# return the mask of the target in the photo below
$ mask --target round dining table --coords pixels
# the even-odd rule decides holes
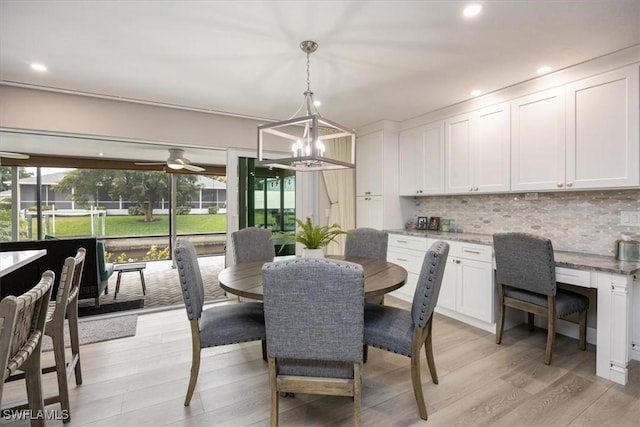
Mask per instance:
[[[407,271],[399,265],[379,259],[330,255],[325,258],[351,262],[362,265],[364,273],[364,287],[365,297],[371,297],[383,295],[399,288],[404,285],[407,279]],[[262,273],[262,266],[269,261],[261,260],[262,261],[243,262],[226,268],[219,273],[218,278],[220,287],[225,291],[232,294],[250,299],[263,300]],[[274,257],[274,262],[293,259],[295,256]]]

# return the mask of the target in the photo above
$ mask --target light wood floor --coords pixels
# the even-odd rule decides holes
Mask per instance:
[[[440,385],[432,385],[424,359],[422,376],[429,418],[427,422],[420,420],[412,391],[408,358],[375,349],[369,350],[369,360],[364,366],[362,420],[368,426],[454,425],[539,426],[636,426],[640,417],[640,363],[633,361],[630,371],[630,383],[624,387],[595,376],[595,351],[592,345],[584,352],[579,351],[577,341],[558,335],[551,367],[543,365],[546,331],[539,330],[531,335],[523,325],[505,332],[502,346],[495,344],[493,335],[438,315],[434,324],[434,350]],[[267,365],[261,358],[260,342],[204,349],[198,384],[190,408],[182,405],[189,378],[191,342],[185,311],[181,309],[140,315],[136,337],[86,345],[81,348],[84,382],[82,386],[71,385],[72,426],[265,426],[269,420],[269,403]],[[297,395],[292,398],[281,399],[280,426],[352,426],[352,403],[349,398]],[[25,399],[24,383],[14,382],[6,385],[2,406],[7,407]],[[55,387],[55,373],[45,375],[45,391]],[[16,426],[30,425],[27,421],[0,420],[0,424]],[[388,297],[387,303],[409,307],[404,303]],[[57,404],[46,407],[50,411],[60,410]],[[46,352],[45,363],[50,363],[52,353]],[[62,421],[49,421],[46,425],[62,425]]]

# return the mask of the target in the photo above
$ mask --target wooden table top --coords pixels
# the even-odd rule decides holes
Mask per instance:
[[[379,296],[397,289],[405,284],[407,277],[407,271],[401,266],[382,260],[367,258],[336,256],[331,255],[326,258],[352,262],[362,265],[364,272],[364,290],[367,297]],[[218,279],[221,289],[232,294],[256,300],[263,300],[262,274],[262,267],[266,261],[258,261],[241,263],[224,269],[219,274]],[[277,257],[273,261],[293,259],[293,256]]]

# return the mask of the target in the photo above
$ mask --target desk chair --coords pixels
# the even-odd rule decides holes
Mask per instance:
[[[325,259],[300,258],[293,260],[265,264],[262,269],[266,330],[268,344],[267,349],[271,403],[271,427],[278,426],[279,393],[297,393],[344,396],[354,397],[354,425],[360,426],[361,398],[361,370],[363,359],[363,331],[364,277],[362,266],[348,262]]]
[[[28,403],[28,407],[33,413],[44,412],[44,403],[41,380],[41,346],[48,305],[51,295],[55,274],[49,270],[43,273],[39,282],[34,288],[19,296],[7,296],[0,303],[0,364],[3,380],[0,386],[0,405],[2,400],[4,383],[16,370],[21,370],[25,373]],[[44,426],[44,418],[35,418],[31,420],[31,426]]]
[[[429,370],[434,384],[439,384],[434,359],[432,345],[432,336],[433,314],[439,294],[449,249],[448,243],[441,241],[437,241],[430,248],[424,258],[413,299],[411,311],[389,306],[377,304],[365,304],[364,344],[409,357],[411,361],[411,376],[414,394],[421,418],[427,420],[428,416],[423,394],[420,370],[420,351],[424,345]]]
[[[45,334],[52,339],[55,362],[55,366],[43,369],[42,373],[57,372],[58,392],[56,396],[45,398],[45,405],[60,402],[62,410],[66,411],[69,416],[62,420],[66,423],[70,421],[70,408],[68,390],[68,379],[75,370],[76,385],[82,384],[82,377],[80,359],[78,324],[78,295],[85,259],[86,249],[79,248],[75,257],[68,257],[63,266],[55,301],[50,301],[45,326]],[[71,359],[68,365],[66,361],[65,352],[64,331],[65,315],[68,319],[68,323],[71,346]]]
[[[525,233],[495,233],[493,237],[496,267],[496,279],[498,290],[499,319],[497,324],[496,343],[500,345],[504,329],[505,307],[511,307],[528,312],[529,329],[534,330],[534,315],[547,316],[547,340],[544,362],[547,366],[551,363],[552,351],[555,341],[555,318],[580,312],[579,323],[579,343],[581,351],[586,349],[586,319],[590,301],[587,297],[571,291],[557,288],[553,247],[549,239]]]
[[[204,298],[204,287],[195,248],[189,240],[178,239],[174,254],[187,315],[191,325],[192,345],[192,362],[190,379],[184,405],[189,406],[195,387],[199,371],[201,352],[202,348],[238,343],[262,340],[263,359],[266,358],[266,348],[263,304],[256,302],[218,306],[203,310]]]

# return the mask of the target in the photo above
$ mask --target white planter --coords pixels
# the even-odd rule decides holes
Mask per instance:
[[[302,257],[309,258],[324,258],[324,248],[314,249],[310,249],[304,248],[302,252]]]

